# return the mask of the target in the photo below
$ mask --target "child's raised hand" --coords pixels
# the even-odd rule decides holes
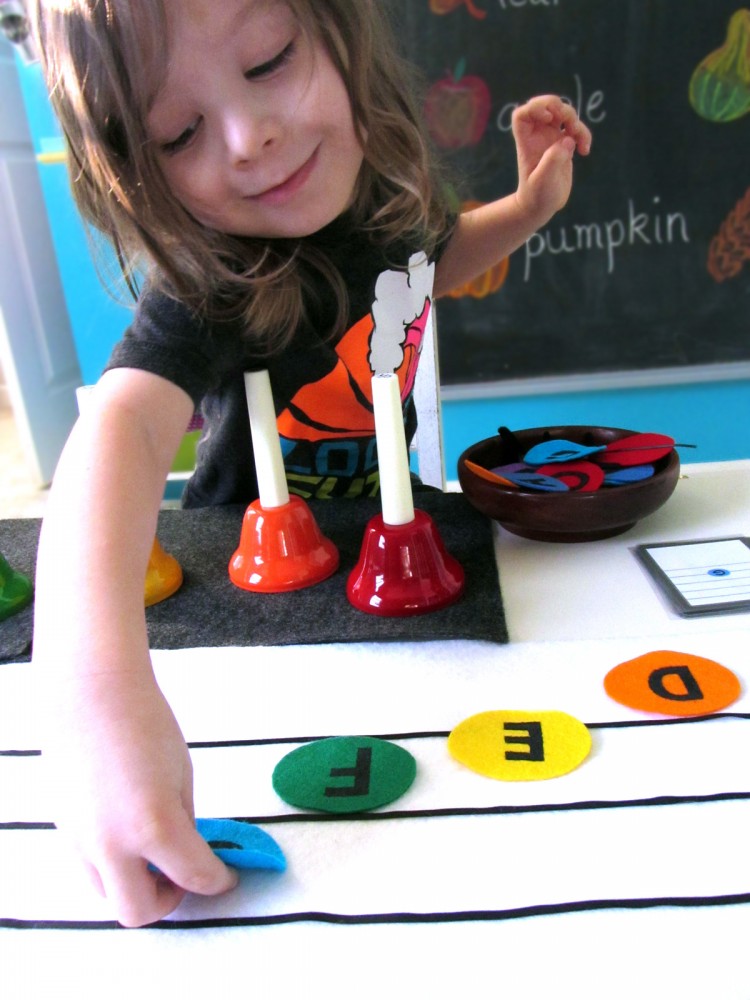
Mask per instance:
[[[556,96],[546,95],[533,98],[515,110],[512,123],[517,152],[519,183],[516,197],[522,208],[542,224],[566,204],[572,187],[572,162],[575,151],[584,156],[590,152],[592,138],[589,129],[579,118],[574,108]]]
[[[59,796],[56,821],[62,832],[72,840],[97,891],[105,897],[117,921],[130,928],[155,922],[174,910],[187,891],[216,895],[236,886],[237,874],[222,863],[195,830],[192,799],[192,770],[188,750],[173,714],[153,678],[126,677],[123,684],[103,675],[87,679],[85,691],[55,701],[56,733],[46,751],[52,781]]]

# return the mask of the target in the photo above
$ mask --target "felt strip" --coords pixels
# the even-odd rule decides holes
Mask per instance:
[[[694,716],[667,718],[625,719],[606,722],[589,722],[584,725],[590,730],[625,729],[643,727],[656,727],[698,724],[719,719],[733,719],[750,721],[750,713],[734,712],[717,712],[704,716],[698,715]],[[276,737],[207,741],[188,741],[189,749],[213,749],[306,743],[325,738],[321,736],[295,736],[291,737]],[[450,735],[450,730],[437,730],[399,733],[374,734],[372,738],[393,741],[446,738]],[[41,751],[36,749],[0,749],[0,757],[41,757]]]
[[[414,809],[390,809],[386,811],[362,811],[358,813],[326,813],[318,812],[292,813],[284,815],[257,815],[236,817],[236,822],[255,825],[276,825],[348,822],[369,822],[466,817],[512,816],[516,815],[583,812],[607,810],[622,810],[648,808],[661,809],[665,807],[726,802],[741,802],[750,800],[750,791],[734,791],[696,795],[661,795],[648,798],[639,798],[616,800],[597,800],[557,803],[537,803],[529,805],[501,805],[481,807]],[[56,831],[56,825],[52,822],[15,821],[11,822],[0,822],[0,832],[25,831]],[[249,865],[245,867],[261,867],[256,865]]]
[[[189,647],[264,646],[349,642],[416,641],[474,639],[506,644],[508,635],[499,583],[490,521],[474,509],[462,495],[415,489],[415,506],[433,517],[448,551],[462,564],[466,574],[466,589],[459,602],[431,613],[407,618],[389,618],[365,614],[351,606],[346,596],[346,579],[358,560],[366,524],[381,509],[378,499],[311,501],[310,506],[321,530],[340,550],[340,567],[332,577],[310,588],[282,594],[258,594],[234,588],[228,577],[228,563],[238,544],[245,507],[233,506],[160,512],[157,535],[162,545],[183,567],[184,583],[174,596],[146,610],[150,644],[152,649],[177,649]],[[38,519],[0,520],[0,548],[20,571],[33,574],[40,526]],[[0,623],[0,662],[23,662],[30,659],[33,615],[31,607]]]
[[[633,814],[636,829],[649,831],[644,843],[628,841],[628,849],[614,852],[616,863],[591,865],[591,844],[619,844],[625,817],[623,809],[549,813],[544,818],[523,814],[366,823],[341,818],[334,824],[288,823],[275,836],[289,861],[289,875],[280,879],[275,872],[247,872],[233,892],[219,897],[187,896],[172,918],[180,921],[251,917],[277,917],[291,912],[378,913],[440,913],[509,909],[535,904],[554,904],[573,899],[718,895],[748,890],[736,865],[746,842],[747,802],[685,804]],[[80,892],[78,872],[64,863],[69,849],[60,833],[41,831],[3,833],[0,866],[4,890],[0,916],[22,919],[102,920],[111,917],[106,905],[96,894]],[[721,851],[710,850],[705,837],[707,829],[721,829]],[[33,868],[35,880],[29,880],[26,873]]]
[[[726,796],[736,800],[750,797],[744,748],[748,737],[748,719],[708,717],[703,719],[663,720],[659,725],[599,728],[595,730],[597,754],[572,773],[553,782],[497,782],[475,775],[467,768],[452,768],[445,734],[412,739],[407,745],[421,777],[410,789],[408,798],[356,816],[398,820],[440,816],[512,814],[519,812],[552,812],[720,801]],[[196,808],[202,816],[228,816],[256,825],[299,823],[325,818],[319,813],[309,814],[280,801],[273,787],[273,773],[287,755],[287,743],[192,749]],[[0,830],[22,822],[32,829],[52,819],[44,768],[39,758],[4,758],[0,758]],[[353,785],[354,775],[328,780],[331,767],[348,768],[357,758],[348,751],[321,771],[316,786]],[[302,746],[308,750],[327,741],[312,741]],[[635,769],[632,762],[637,757],[645,764]],[[720,772],[709,765],[721,760]]]

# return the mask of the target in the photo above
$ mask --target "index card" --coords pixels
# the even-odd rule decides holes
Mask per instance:
[[[635,547],[634,552],[680,616],[750,611],[750,539],[742,537],[640,545]]]

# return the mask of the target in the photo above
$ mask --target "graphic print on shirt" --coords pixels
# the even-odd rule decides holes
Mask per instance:
[[[289,491],[305,498],[375,496],[379,489],[371,381],[375,372],[395,372],[398,376],[403,408],[411,398],[426,324],[431,312],[434,266],[422,252],[411,255],[406,271],[388,270],[381,272],[376,281],[371,311],[351,325],[336,347],[337,363],[323,378],[301,387],[277,419]]]

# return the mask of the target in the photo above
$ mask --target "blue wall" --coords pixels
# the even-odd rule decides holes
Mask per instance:
[[[84,383],[89,384],[97,380],[109,356],[111,350],[131,320],[131,306],[113,252],[103,243],[92,251],[91,243],[75,206],[70,190],[67,167],[64,162],[40,162],[39,172],[63,289]],[[63,153],[62,135],[48,100],[40,66],[36,64],[25,65],[18,59],[16,64],[35,151],[38,157],[56,157]],[[107,279],[107,289],[99,278],[100,274]]]
[[[653,386],[474,399],[448,400],[443,403],[444,441],[447,479],[455,479],[457,461],[462,450],[477,440],[495,435],[500,424],[515,430],[529,427],[592,424],[668,434],[680,443],[695,444],[696,448],[683,448],[679,454],[683,463],[720,461],[750,458],[750,378],[732,381],[716,381],[688,384]]]

